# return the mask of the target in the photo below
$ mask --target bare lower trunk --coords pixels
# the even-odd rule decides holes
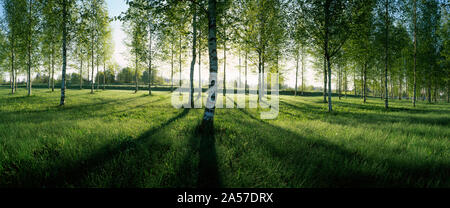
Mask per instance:
[[[338,96],[340,101],[341,97],[341,93],[342,87],[341,88],[342,84],[342,71],[340,70],[342,70],[339,66],[338,73]]]
[[[304,56],[303,47],[302,49],[301,64],[301,95],[305,94],[304,93],[304,64],[305,66],[304,60]]]
[[[262,65],[261,61],[262,63],[261,58],[261,53],[259,53],[258,56],[258,90],[257,88],[258,96],[258,102],[261,98],[261,76],[262,69],[261,65]]]
[[[15,82],[16,78],[14,66],[15,55],[14,50],[14,43],[13,41],[11,48],[11,93],[13,94],[15,93],[16,81]],[[15,37],[11,38],[14,39],[14,38]]]
[[[32,47],[31,43],[32,33],[32,25],[31,20],[32,16],[32,0],[30,0],[29,3],[29,23],[28,44],[27,42],[28,48],[28,62],[27,78],[28,96],[31,96],[32,94],[32,87],[31,70],[31,64],[32,66],[31,59],[31,53]]]
[[[135,64],[135,93],[137,93],[139,89],[138,88],[138,55],[136,51],[135,57],[136,55],[135,59],[136,57]]]
[[[94,73],[94,51],[93,47],[94,41],[92,37],[91,44],[91,94],[95,93],[94,92],[94,75],[93,77]]]
[[[197,13],[196,8],[194,3],[193,5],[193,14],[194,12],[193,19],[193,32],[192,59],[190,73],[190,92],[189,101],[191,108],[194,106],[194,98],[193,100],[194,92],[194,71],[196,60],[196,56],[197,30],[197,26],[196,22],[197,17]]]
[[[386,24],[385,39],[385,107],[387,110],[388,106],[388,99],[389,101],[388,94],[388,83],[387,79],[388,69],[388,26],[389,22],[388,11],[388,4],[389,4],[388,0],[386,0],[385,5],[385,14],[386,19],[385,24]]]
[[[367,97],[367,66],[365,62],[363,72],[363,84],[364,82],[363,86],[364,102],[365,103],[366,103]]]
[[[106,64],[104,60],[103,62],[103,90],[105,90],[106,78]]]
[[[204,124],[212,124],[213,123],[215,108],[216,101],[217,77],[217,72],[218,66],[217,55],[216,22],[216,0],[208,0],[208,25],[209,29],[208,40],[209,55],[210,63],[210,71],[209,92],[207,102],[203,118]],[[211,126],[213,125],[206,125]]]
[[[324,47],[324,51],[325,55],[324,58],[326,61],[328,68],[328,112],[332,112],[332,100],[331,77],[331,67],[329,50],[328,46],[329,42],[329,25],[328,27],[329,19],[329,12],[330,14],[329,5],[330,1],[326,1],[325,6],[325,13],[324,11],[325,17],[325,34]]]
[[[400,75],[399,82],[399,93],[398,97],[399,95],[398,99],[401,100],[402,94],[402,80]]]
[[[171,46],[171,90],[173,91],[174,84],[173,80],[174,70],[174,51],[173,47],[174,43],[172,41]]]
[[[87,76],[88,86],[91,80],[90,77],[90,67],[89,62],[89,58],[88,56],[87,65],[87,72],[88,78]]]
[[[238,52],[239,59],[238,74],[239,72],[238,79],[238,86],[236,87],[241,88],[241,50],[239,47],[239,54]]]
[[[381,74],[380,79],[380,99],[383,100],[384,98],[384,94],[383,79],[383,73],[379,73]],[[378,68],[377,69],[378,71]]]
[[[245,87],[244,85],[245,89],[245,93],[247,93],[247,85],[248,87],[247,78],[247,71],[248,61],[247,63],[248,59],[248,53],[246,50],[245,55]]]
[[[344,72],[344,90],[345,98],[347,98],[348,83],[347,71],[345,69]]]
[[[55,46],[52,46],[51,63],[51,72],[52,70],[51,74],[52,72],[51,79],[52,87],[52,91],[53,93],[55,88],[54,73],[54,64],[55,66],[54,57],[55,59],[54,55],[54,51],[55,51],[53,47]]]
[[[417,31],[416,24],[416,8],[416,0],[414,0],[413,5],[414,3],[413,8],[414,12],[413,16],[414,32],[413,37],[414,35],[414,52],[413,57],[414,61],[413,70],[413,80],[414,84],[413,89],[413,105],[415,108],[416,104],[416,64],[417,48],[416,29]]]
[[[327,103],[327,61],[325,57],[324,58],[324,82],[323,97],[323,102],[326,103]]]
[[[201,43],[201,29],[199,32],[199,38],[198,42],[199,46],[197,47],[199,47],[198,54],[199,57],[198,62],[198,69],[199,81],[198,79],[199,91],[198,96],[201,97],[202,91],[202,84],[201,71],[202,73],[201,66],[201,46],[202,48]]]
[[[48,82],[47,80],[48,84],[48,88],[50,91],[51,85],[51,64],[49,64],[48,73]]]
[[[224,96],[226,96],[226,44],[224,40],[224,47],[223,51],[224,55],[224,77],[223,82]]]
[[[296,56],[296,67],[295,82],[295,91],[294,96],[297,96],[297,91],[298,83],[297,85],[298,78],[299,62],[299,51],[297,51]]]
[[[331,112],[332,112],[332,97],[331,80],[331,67],[330,58],[331,57],[327,56],[328,73],[328,111]]]
[[[179,69],[180,73],[179,78],[179,86],[181,90],[182,84],[182,58],[181,60],[182,52],[182,37],[180,33],[179,46],[180,51],[179,56]]]
[[[84,89],[83,88],[82,84],[83,86],[83,78],[82,74],[83,70],[83,60],[81,57],[80,72],[80,90]]]
[[[263,47],[262,54],[262,60],[261,69],[262,67],[261,76],[261,80],[260,84],[261,82],[260,89],[261,89],[260,94],[261,98],[265,96],[265,87],[264,89],[265,83],[265,73],[264,75],[265,71],[265,48],[263,45],[262,49]]]
[[[151,21],[149,21],[149,58],[148,75],[148,91],[150,96],[152,93],[151,85],[152,81],[152,36],[151,25]]]
[[[99,88],[99,83],[100,85],[99,78],[100,80],[99,73],[99,62],[98,64],[99,60],[99,57],[97,57],[96,62],[96,75],[97,79],[96,81],[97,89],[98,92]]]
[[[447,86],[448,84],[447,89],[447,102],[450,103],[450,81],[449,79]]]
[[[65,86],[66,78],[66,66],[67,60],[66,51],[67,53],[66,44],[67,30],[66,26],[67,18],[67,0],[63,0],[63,34],[62,54],[63,59],[62,68],[62,76],[61,93],[61,97],[60,104],[61,106],[65,104],[65,94],[66,84]]]
[[[427,89],[427,97],[428,103],[431,103],[431,85],[429,82]]]
[[[28,96],[31,96],[32,94],[32,87],[31,72],[31,56],[29,55],[28,61],[29,61],[27,73],[27,84],[28,92]]]
[[[15,83],[14,86],[14,91],[17,92],[17,69],[14,69],[14,75],[15,73],[14,80],[15,78],[14,83]]]

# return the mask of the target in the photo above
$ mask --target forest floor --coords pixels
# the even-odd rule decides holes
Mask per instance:
[[[327,105],[321,102],[323,98],[316,96],[306,97],[281,95],[279,117],[273,120],[261,120],[259,116],[260,109],[216,109],[213,135],[206,137],[199,133],[198,129],[203,113],[203,109],[174,109],[171,104],[171,94],[167,92],[155,92],[149,97],[145,91],[138,92],[114,90],[100,91],[90,95],[89,90],[68,90],[66,106],[58,107],[60,93],[42,89],[36,89],[33,96],[27,98],[25,89],[19,89],[15,95],[11,95],[9,89],[0,89],[0,187],[236,187],[450,187],[450,105],[445,103],[431,104],[419,102],[415,109],[408,100],[390,101],[390,110],[385,110],[383,101],[378,98],[369,98],[365,105],[360,98],[334,98],[334,113],[327,113]]]

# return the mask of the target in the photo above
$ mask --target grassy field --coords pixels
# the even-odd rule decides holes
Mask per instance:
[[[203,113],[203,109],[172,109],[169,92],[155,92],[151,97],[144,92],[121,91],[117,90],[99,91],[92,95],[86,90],[69,90],[65,107],[58,107],[59,92],[52,93],[45,89],[34,90],[34,95],[27,98],[25,89],[20,89],[14,96],[5,88],[0,90],[0,187],[235,187],[450,187],[450,104],[420,104],[413,109],[409,101],[392,101],[390,110],[385,110],[383,102],[378,98],[370,98],[365,105],[358,98],[334,99],[334,113],[327,113],[321,97],[303,97],[281,96],[279,117],[275,120],[259,120],[259,109],[217,109],[214,125],[214,135],[206,137],[199,133],[198,128]]]

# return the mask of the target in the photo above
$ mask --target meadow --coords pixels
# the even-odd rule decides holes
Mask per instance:
[[[89,90],[67,90],[66,106],[59,108],[60,91],[52,93],[46,89],[34,89],[32,97],[27,97],[25,89],[20,89],[12,96],[8,88],[0,88],[0,187],[275,187],[316,188],[333,187],[450,187],[450,103],[427,104],[420,101],[415,109],[408,100],[391,100],[389,110],[385,110],[383,101],[379,98],[371,98],[364,104],[360,98],[334,98],[334,112],[329,114],[321,96],[280,96],[279,117],[274,120],[260,120],[259,109],[217,109],[214,122],[214,133],[206,137],[199,129],[204,109],[174,109],[171,104],[171,94],[167,91],[154,91],[150,97],[146,91],[137,92],[120,90],[97,91],[92,95]]]

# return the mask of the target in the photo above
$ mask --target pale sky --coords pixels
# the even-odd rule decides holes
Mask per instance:
[[[124,40],[126,37],[126,35],[122,29],[122,23],[119,21],[113,21],[111,24],[113,32],[112,37],[114,41],[114,49],[115,49],[113,57],[120,67],[126,67],[128,64],[127,60],[123,57],[129,52],[127,48],[124,44]],[[127,10],[128,6],[124,0],[106,0],[107,5],[110,18],[111,17],[117,16],[119,15]]]

